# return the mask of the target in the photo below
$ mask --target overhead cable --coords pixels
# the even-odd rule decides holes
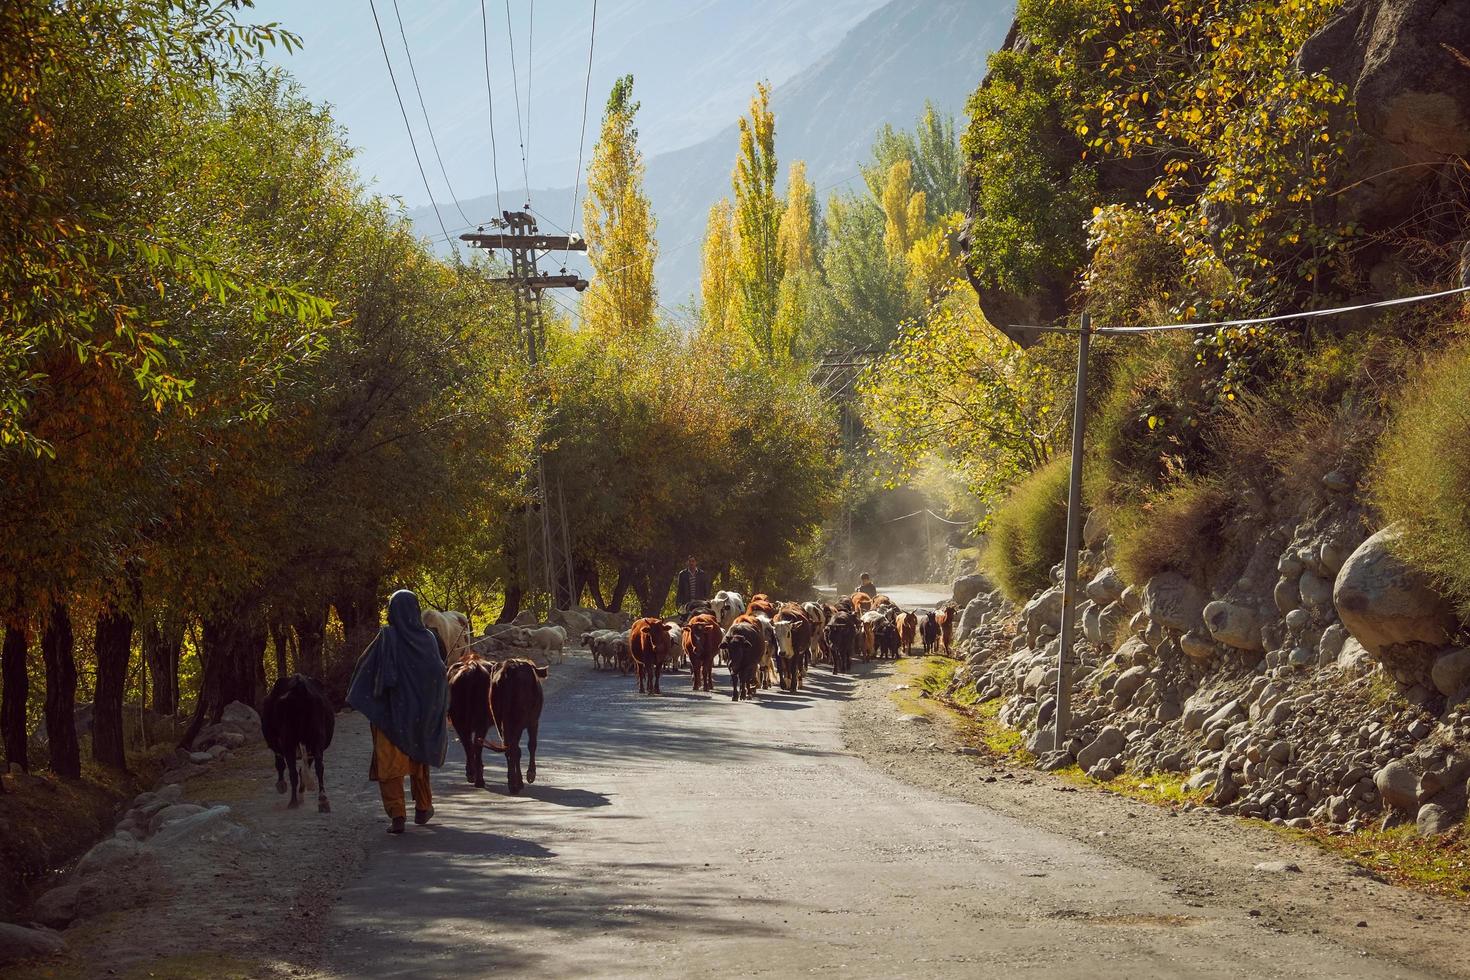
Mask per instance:
[[[392,0],[393,7],[411,76],[425,122],[432,148],[453,203],[463,221],[470,222],[459,204],[459,197],[453,188],[441,156],[415,69],[400,12],[397,0]]]
[[[488,114],[492,154],[492,170],[496,192],[496,206],[497,218],[502,212],[501,191],[498,173],[498,154],[496,146],[493,105],[493,91],[491,81],[488,32],[488,22],[484,0],[480,0],[480,7],[482,18],[482,36],[487,94]]]
[[[384,37],[376,10],[374,0],[369,0],[371,10],[385,62],[406,129],[414,157],[425,189],[445,239],[449,239],[449,235],[427,179],[425,171],[420,158],[406,111],[396,80],[386,46]],[[458,252],[451,239],[451,249]]]

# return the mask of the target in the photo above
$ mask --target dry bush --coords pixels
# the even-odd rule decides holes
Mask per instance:
[[[1139,507],[1118,511],[1112,518],[1116,565],[1126,581],[1141,583],[1163,571],[1173,570],[1192,577],[1202,573],[1202,563],[1221,551],[1226,524],[1232,511],[1231,496],[1218,478],[1182,476],[1165,489],[1149,493]]]

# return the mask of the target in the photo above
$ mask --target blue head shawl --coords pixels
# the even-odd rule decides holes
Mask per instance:
[[[434,635],[423,625],[417,596],[409,590],[398,590],[389,598],[388,621],[358,661],[348,691],[347,702],[387,735],[391,742],[416,762],[442,767],[447,747],[446,715],[448,700],[446,673]]]

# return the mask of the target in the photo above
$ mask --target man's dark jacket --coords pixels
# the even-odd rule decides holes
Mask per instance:
[[[686,567],[679,572],[677,585],[676,606],[682,607],[693,601],[711,598],[709,573],[697,567],[693,573]]]

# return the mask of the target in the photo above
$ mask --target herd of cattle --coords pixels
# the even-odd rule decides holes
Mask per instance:
[[[688,664],[694,690],[713,691],[713,669],[718,659],[729,670],[734,701],[753,698],[757,690],[778,686],[782,691],[799,692],[809,667],[815,663],[830,663],[833,674],[851,672],[853,658],[894,658],[912,651],[918,641],[926,654],[940,647],[948,654],[957,611],[953,604],[920,613],[903,610],[887,596],[858,593],[834,602],[778,602],[763,593],[746,600],[737,593],[721,590],[712,600],[691,602],[675,618],[646,617],[636,620],[626,632],[593,629],[580,637],[592,654],[595,668],[614,668],[636,674],[639,693],[658,694],[664,670]]]
[[[757,691],[777,686],[783,691],[798,693],[812,664],[829,663],[833,674],[851,672],[854,658],[898,658],[921,644],[924,653],[949,652],[957,608],[952,604],[920,613],[903,610],[887,596],[857,593],[834,602],[777,602],[761,593],[747,601],[736,592],[721,591],[710,600],[691,603],[673,618],[642,617],[625,630],[588,630],[579,639],[591,652],[595,668],[636,674],[639,693],[658,695],[663,671],[688,667],[695,691],[713,692],[716,661],[728,668],[734,701],[753,699]],[[467,782],[484,787],[483,749],[506,754],[508,787],[513,794],[535,780],[538,730],[547,668],[519,656],[496,661],[481,658],[464,614],[430,609],[422,619],[439,640],[445,655],[449,689],[448,718],[465,752]],[[300,674],[279,678],[261,710],[263,736],[275,755],[279,791],[285,793],[289,769],[292,808],[299,804],[298,754],[316,774],[319,810],[329,811],[323,776],[323,755],[333,736],[334,708],[318,681]],[[561,625],[519,629],[510,642],[538,651],[559,662],[568,635]],[[522,781],[520,741],[527,737],[528,767]]]

